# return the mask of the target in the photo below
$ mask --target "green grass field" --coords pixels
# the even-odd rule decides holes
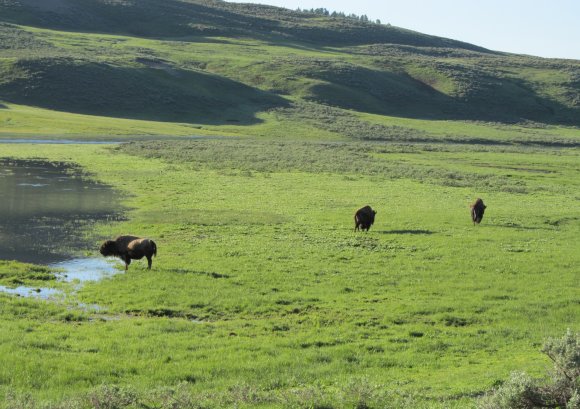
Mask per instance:
[[[549,363],[539,350],[546,337],[560,336],[567,328],[578,329],[578,234],[580,230],[578,150],[571,148],[538,148],[440,144],[436,145],[347,142],[280,142],[248,139],[171,142],[139,142],[118,146],[2,145],[2,156],[75,161],[94,177],[126,194],[127,221],[86,232],[96,243],[86,251],[97,256],[99,239],[127,233],[153,237],[160,251],[150,272],[143,261],[132,264],[128,272],[87,286],[61,302],[43,302],[1,294],[0,391],[7,407],[39,407],[44,401],[72,407],[125,403],[140,407],[474,407],[476,396],[505,380],[512,370],[525,370],[539,377]],[[47,286],[46,272],[22,264],[0,264],[4,282],[28,269],[32,273],[26,284]],[[368,233],[353,232],[353,212],[367,203],[378,210],[377,221]],[[471,225],[468,204],[478,196],[489,206],[481,226]],[[99,311],[80,309],[77,304],[101,306]]]

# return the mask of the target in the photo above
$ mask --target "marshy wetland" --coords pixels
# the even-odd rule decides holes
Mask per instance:
[[[519,369],[541,376],[548,362],[540,351],[543,340],[577,326],[579,316],[577,239],[580,228],[578,151],[573,148],[474,145],[243,140],[141,141],[118,145],[4,145],[2,155],[14,161],[40,157],[46,163],[73,163],[91,178],[121,193],[126,219],[103,218],[86,230],[86,254],[96,255],[100,239],[127,233],[154,238],[160,250],[150,272],[142,261],[131,265],[128,271],[75,287],[72,302],[54,302],[0,293],[0,351],[4,364],[0,370],[0,391],[13,403],[22,403],[30,390],[34,402],[86,402],[127,398],[137,407],[148,402],[197,402],[209,407],[352,407],[363,401],[368,407],[430,407],[475,407],[475,398]],[[55,280],[54,288],[61,288],[54,272],[41,266],[11,262],[0,265],[2,284],[16,280],[33,289],[49,280]],[[378,210],[376,221],[368,233],[354,232],[353,211],[366,203]],[[468,209],[475,197],[483,197],[488,208],[482,224],[474,227]]]
[[[87,234],[95,223],[121,219],[121,212],[118,206],[120,198],[110,187],[87,178],[78,167],[66,162],[52,162],[36,159],[22,159],[0,158],[0,259],[45,266],[36,268],[37,272],[42,272],[44,282],[33,287],[24,285],[23,277],[14,276],[6,280],[8,285],[0,285],[0,292],[19,296],[64,301],[67,297],[65,289],[51,286],[54,282],[74,284],[69,291],[87,281],[96,281],[110,276],[118,271],[113,264],[101,258],[87,256],[92,245],[88,239]],[[10,269],[9,265],[4,263],[3,268]]]

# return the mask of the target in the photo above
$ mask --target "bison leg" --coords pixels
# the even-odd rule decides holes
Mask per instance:
[[[148,262],[148,268],[150,271],[152,264],[152,259],[151,255],[147,255],[146,257]]]
[[[125,263],[125,268],[126,272],[128,270],[128,266],[131,264],[131,260],[130,256],[126,255],[124,259]]]

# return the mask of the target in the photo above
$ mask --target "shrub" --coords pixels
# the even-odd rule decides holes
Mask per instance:
[[[113,385],[104,385],[89,395],[89,400],[93,408],[98,409],[121,409],[133,407],[137,404],[138,398],[137,394],[131,390]]]
[[[518,409],[553,408],[580,409],[580,333],[574,333],[569,329],[561,339],[549,339],[541,351],[547,354],[554,364],[551,374],[551,382],[546,384],[533,379],[523,372],[512,373],[508,381],[480,400],[478,405],[479,409]]]

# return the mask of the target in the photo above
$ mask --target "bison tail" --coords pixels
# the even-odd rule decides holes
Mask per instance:
[[[157,247],[155,242],[151,240],[150,243],[151,241],[152,249],[152,254],[155,256],[157,256]]]

